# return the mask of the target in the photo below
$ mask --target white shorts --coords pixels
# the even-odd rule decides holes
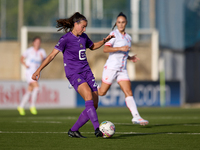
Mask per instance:
[[[124,81],[130,81],[127,70],[117,71],[118,70],[113,70],[105,68],[104,68],[103,72],[102,81],[107,84],[113,84],[111,83],[115,80],[117,80],[117,82]]]
[[[34,80],[33,81],[32,76],[34,72],[32,71],[26,71],[26,82],[29,83],[38,82]]]

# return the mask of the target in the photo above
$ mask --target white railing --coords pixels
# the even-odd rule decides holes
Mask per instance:
[[[151,79],[154,81],[158,80],[158,68],[159,42],[159,38],[158,31],[154,29],[140,29],[137,31],[134,30],[130,28],[127,28],[126,31],[129,34],[133,36],[134,35],[145,35],[143,34],[149,35],[147,34],[151,35],[151,49],[152,51],[151,56],[152,60],[151,69]],[[57,31],[58,29],[54,27],[39,27],[23,26],[21,29],[21,53],[22,53],[27,49],[28,45],[28,34],[29,32],[46,33],[61,33]],[[88,27],[86,30],[86,33],[89,34],[108,34],[111,32],[111,28],[92,28]],[[25,68],[23,67],[21,67],[21,79],[24,80],[25,78]]]

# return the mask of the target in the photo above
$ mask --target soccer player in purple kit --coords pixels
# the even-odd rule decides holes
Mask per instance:
[[[62,36],[57,44],[53,50],[43,62],[33,75],[31,79],[37,80],[39,79],[41,70],[49,64],[59,52],[63,52],[63,59],[65,72],[68,79],[70,83],[78,93],[82,96],[85,101],[85,108],[79,117],[77,121],[73,126],[68,132],[69,137],[86,138],[80,134],[79,129],[81,127],[90,119],[94,127],[96,137],[102,137],[103,135],[99,128],[99,124],[98,117],[96,111],[98,104],[98,99],[97,86],[92,72],[90,68],[85,54],[86,48],[90,48],[90,50],[94,50],[100,48],[101,46],[112,38],[114,38],[114,35],[109,35],[101,41],[94,43],[88,38],[87,34],[83,33],[86,31],[87,23],[87,19],[80,13],[77,12],[68,19],[61,19],[57,20],[57,25],[58,31],[65,30],[66,34]]]

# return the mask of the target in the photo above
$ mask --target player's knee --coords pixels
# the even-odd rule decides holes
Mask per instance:
[[[86,102],[86,100],[91,100],[93,98],[91,92],[86,92],[85,94],[84,92],[83,98]]]
[[[99,96],[102,96],[106,95],[106,92],[99,92]]]
[[[101,96],[102,96],[106,95],[107,91],[104,91],[100,89],[98,91],[98,95]]]

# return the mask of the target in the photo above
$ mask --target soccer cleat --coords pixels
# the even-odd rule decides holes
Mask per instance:
[[[20,107],[17,108],[17,109],[20,115],[24,116],[25,115],[25,111],[24,108]]]
[[[99,129],[98,127],[95,131],[95,136],[98,137],[103,137],[103,134]]]
[[[148,121],[143,119],[144,118],[139,117],[141,118],[133,118],[132,121],[133,124],[139,124],[144,126],[148,124],[149,122]]]
[[[30,111],[33,115],[37,115],[37,111],[35,107],[30,107]]]
[[[71,129],[69,129],[68,134],[68,136],[74,138],[74,137],[77,138],[87,138],[83,136],[82,136],[79,131],[71,131]]]

